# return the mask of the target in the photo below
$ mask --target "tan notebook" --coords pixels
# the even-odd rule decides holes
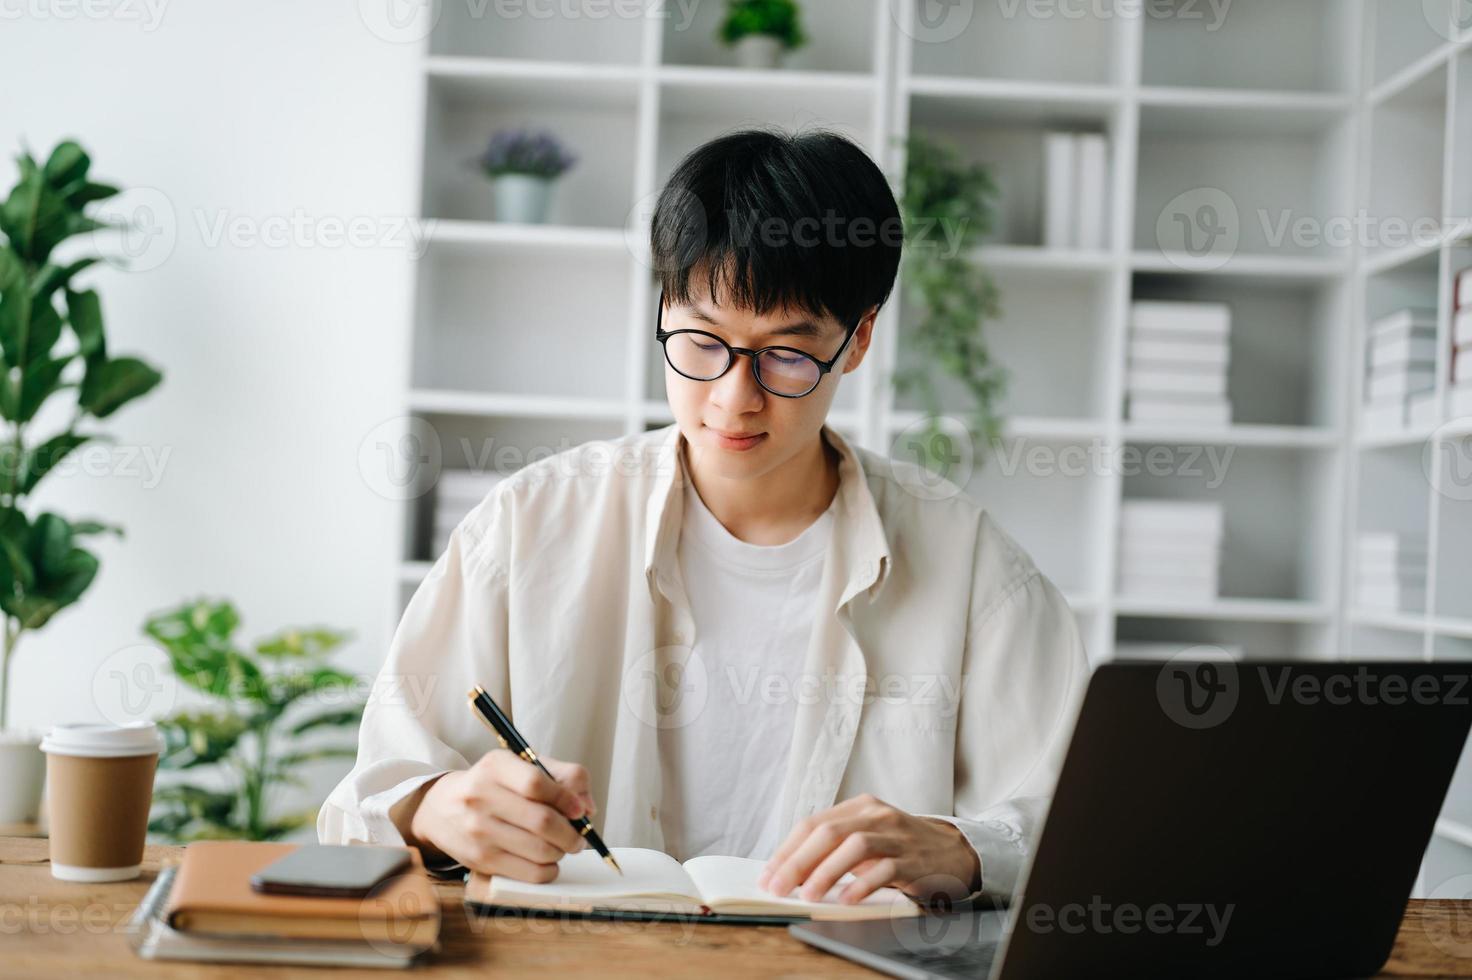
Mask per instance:
[[[393,944],[406,950],[422,951],[433,945],[440,927],[440,904],[417,849],[410,849],[413,872],[398,875],[381,890],[363,899],[330,898],[263,894],[251,890],[250,875],[299,847],[295,844],[233,841],[201,841],[187,845],[163,916],[173,929],[188,933],[217,936],[351,940]]]
[[[559,864],[558,879],[548,884],[531,883],[510,878],[472,873],[466,889],[466,900],[479,904],[578,912],[611,911],[736,916],[785,916],[825,920],[880,919],[919,915],[920,907],[896,889],[881,888],[859,903],[841,904],[835,899],[852,875],[840,879],[823,902],[808,902],[795,897],[776,897],[756,884],[765,862],[745,857],[701,856],[680,863],[665,853],[649,849],[616,847],[610,849],[625,874],[618,876],[592,848],[565,856]]]

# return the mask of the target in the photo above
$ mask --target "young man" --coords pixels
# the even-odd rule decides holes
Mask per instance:
[[[560,857],[585,845],[566,820],[588,812],[608,845],[659,848],[680,859],[712,852],[765,858],[764,888],[817,899],[849,871],[843,902],[891,884],[921,902],[1011,892],[1051,790],[1087,671],[1075,620],[1058,590],[965,493],[911,493],[924,482],[912,467],[854,447],[824,424],[842,377],[861,365],[898,269],[902,238],[897,205],[880,170],[851,142],[834,134],[748,131],[724,136],[691,152],[667,181],[652,221],[652,257],[664,290],[652,342],[664,343],[666,388],[676,424],[662,430],[578,447],[512,473],[461,523],[408,606],[363,718],[357,764],[320,811],[323,842],[416,843],[440,871],[472,869],[535,881],[553,880]],[[496,745],[465,701],[477,683],[508,710],[557,780]]]

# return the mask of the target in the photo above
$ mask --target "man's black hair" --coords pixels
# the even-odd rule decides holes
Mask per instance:
[[[884,304],[894,286],[904,236],[898,205],[882,172],[864,151],[844,136],[821,129],[792,134],[762,128],[725,134],[693,150],[676,167],[659,196],[651,222],[651,259],[670,304],[690,305],[692,278],[704,275],[712,302],[724,301],[762,317],[787,307],[820,316],[828,313],[849,328],[871,307]]]

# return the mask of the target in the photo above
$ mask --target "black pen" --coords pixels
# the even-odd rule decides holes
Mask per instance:
[[[509,719],[484,689],[477,685],[467,695],[472,708],[492,730],[501,746],[536,766],[550,778],[556,781]],[[568,818],[571,824],[601,856],[603,860],[622,875],[622,871],[614,857],[594,829],[589,818],[585,815],[575,819]]]

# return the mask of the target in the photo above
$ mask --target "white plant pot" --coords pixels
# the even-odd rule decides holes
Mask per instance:
[[[45,772],[45,757],[40,748],[40,736],[24,732],[0,731],[0,823],[33,823],[39,820]]]
[[[779,67],[783,51],[783,45],[780,39],[769,35],[751,34],[741,38],[734,44],[738,65],[743,68],[758,69],[771,69]]]
[[[524,174],[503,174],[492,179],[496,220],[504,222],[539,224],[545,222],[549,207],[553,180],[547,178]]]

